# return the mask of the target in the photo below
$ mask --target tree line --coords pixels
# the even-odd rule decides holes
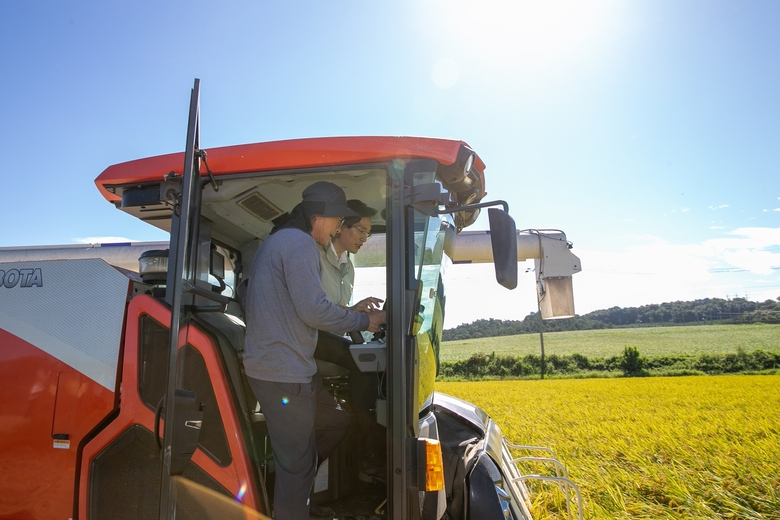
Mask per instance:
[[[701,323],[780,323],[780,297],[776,300],[767,300],[763,302],[753,302],[743,298],[724,299],[718,298],[711,298],[689,301],[680,301],[626,308],[614,307],[567,319],[544,321],[544,332],[597,329],[634,326],[662,326]],[[540,332],[538,318],[533,312],[521,320],[507,320],[483,319],[443,331],[442,339],[446,341],[461,340],[484,337],[492,337]]]

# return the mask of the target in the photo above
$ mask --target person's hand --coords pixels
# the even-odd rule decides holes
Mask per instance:
[[[384,300],[374,297],[367,297],[347,309],[363,313],[368,313],[372,311],[380,309],[382,304]]]
[[[378,332],[380,325],[386,324],[386,311],[382,310],[374,310],[367,313],[370,319],[370,322],[368,327],[368,331],[373,332]]]

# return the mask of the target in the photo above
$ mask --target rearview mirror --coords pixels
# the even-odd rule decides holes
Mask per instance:
[[[495,208],[489,208],[488,211],[493,258],[497,282],[501,285],[511,290],[517,287],[518,273],[518,258],[516,225],[512,217],[505,211]]]

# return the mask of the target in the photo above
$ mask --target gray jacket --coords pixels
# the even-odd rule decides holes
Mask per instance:
[[[292,383],[307,383],[318,370],[313,355],[316,346],[318,329],[338,333],[354,330],[367,330],[370,321],[368,315],[343,309],[327,299],[321,284],[319,246],[311,236],[297,229],[282,229],[271,235],[260,245],[251,268],[246,300],[247,327],[243,360],[248,377],[269,381]]]

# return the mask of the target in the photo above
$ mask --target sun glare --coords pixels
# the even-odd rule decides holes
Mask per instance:
[[[432,63],[432,79],[439,88],[448,88],[467,72],[463,69],[469,63],[507,74],[542,75],[555,70],[565,70],[569,66],[580,66],[599,58],[607,43],[615,37],[617,10],[612,2],[580,2],[568,1],[520,2],[493,0],[478,2],[456,0],[427,4],[426,20],[436,19],[435,29],[430,34],[440,56]]]

